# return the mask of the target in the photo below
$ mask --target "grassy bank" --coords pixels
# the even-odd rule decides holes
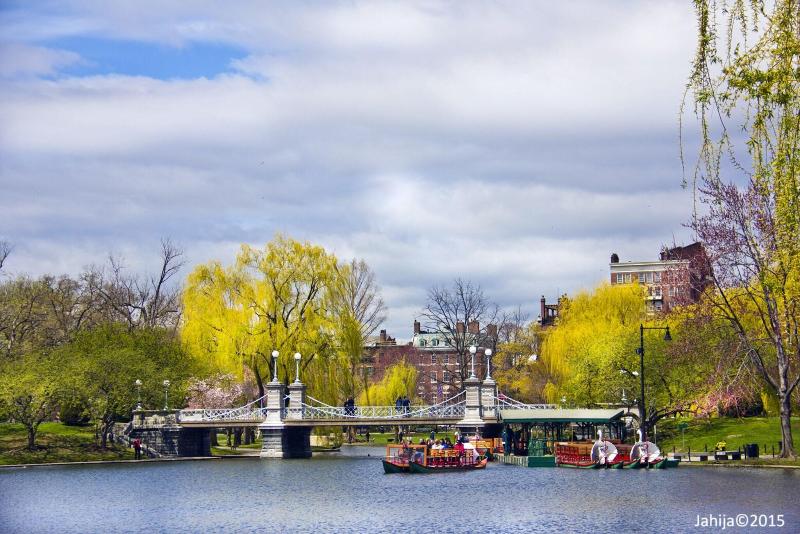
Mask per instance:
[[[779,417],[748,417],[746,418],[720,418],[683,420],[688,426],[685,431],[685,444],[678,426],[681,420],[662,421],[657,425],[659,446],[664,450],[683,452],[690,448],[693,453],[706,450],[713,451],[717,442],[726,441],[726,450],[734,450],[750,443],[757,443],[761,454],[771,454],[773,445],[778,454],[778,444],[781,438]],[[796,445],[800,441],[800,417],[793,417],[791,422]]]
[[[0,423],[0,465],[20,464],[108,460],[134,459],[133,450],[119,446],[103,450],[95,443],[93,426],[80,427],[68,426],[59,423],[44,423],[40,425],[37,437],[37,449],[33,451],[27,450],[27,434],[24,425],[9,423]]]

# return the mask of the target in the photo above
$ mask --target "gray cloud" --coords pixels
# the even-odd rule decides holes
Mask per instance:
[[[8,269],[33,272],[74,272],[113,251],[126,257],[132,268],[145,268],[154,260],[159,236],[170,236],[186,248],[189,261],[232,260],[239,243],[263,244],[279,231],[321,243],[342,257],[363,257],[375,268],[390,308],[389,331],[407,338],[414,315],[423,306],[427,287],[460,276],[480,281],[489,295],[505,306],[525,305],[532,313],[539,296],[585,288],[607,278],[609,252],[616,251],[626,259],[655,258],[662,244],[689,239],[681,224],[691,213],[690,195],[680,188],[681,172],[677,142],[679,105],[694,43],[691,7],[673,2],[555,4],[551,3],[379,2],[237,4],[220,8],[219,4],[139,3],[134,11],[119,4],[81,2],[32,12],[5,12],[0,18],[5,37],[26,50],[41,50],[40,41],[82,35],[140,40],[178,46],[191,42],[225,42],[249,50],[249,57],[231,62],[231,71],[209,79],[167,81],[121,75],[5,79],[0,84],[0,233],[17,245]],[[54,57],[44,62],[21,55],[13,62],[3,59],[2,69],[49,76],[74,58],[52,49]]]

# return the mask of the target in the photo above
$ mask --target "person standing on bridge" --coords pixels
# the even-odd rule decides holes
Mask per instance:
[[[395,409],[397,414],[399,414],[400,413],[403,406],[403,402],[402,397],[398,396],[395,403]]]

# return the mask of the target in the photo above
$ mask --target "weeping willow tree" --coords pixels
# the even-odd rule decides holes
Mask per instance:
[[[557,326],[549,331],[542,344],[542,356],[553,380],[544,388],[547,401],[559,403],[564,396],[568,405],[589,406],[623,402],[624,397],[631,405],[642,404],[640,390],[640,359],[636,351],[639,345],[639,326],[663,328],[669,322],[675,339],[682,339],[686,329],[694,327],[683,318],[690,312],[680,308],[667,315],[647,315],[645,308],[645,286],[634,284],[620,285],[602,284],[593,290],[580,293],[561,308]],[[644,428],[650,428],[661,419],[676,414],[697,411],[697,399],[705,396],[712,384],[714,355],[664,339],[662,334],[645,330],[645,347],[644,374],[646,393],[646,418]]]
[[[698,23],[698,42],[686,98],[692,98],[700,130],[699,155],[690,180],[699,202],[691,226],[706,248],[712,272],[713,289],[707,293],[715,319],[728,323],[737,334],[741,347],[735,354],[741,354],[779,399],[783,457],[796,457],[791,431],[792,396],[800,380],[800,150],[800,4],[797,0],[751,1],[694,0]]]
[[[404,361],[402,361],[387,368],[381,381],[371,385],[363,391],[358,401],[360,405],[390,406],[394,406],[397,398],[405,395],[412,399],[416,389],[417,377],[417,369]]]
[[[612,393],[605,384],[612,378],[619,384],[619,366],[613,369],[621,355],[633,355],[639,325],[645,318],[644,287],[637,284],[613,285],[603,284],[590,292],[586,291],[579,293],[560,309],[558,325],[545,336],[542,346],[542,360],[553,380],[544,388],[548,402],[559,402],[562,396],[566,396],[570,404],[588,405],[600,402],[608,402]]]
[[[243,244],[234,265],[226,267],[217,262],[198,266],[190,275],[183,295],[184,313],[182,327],[182,338],[193,353],[204,356],[220,369],[240,375],[245,367],[251,370],[262,396],[264,392],[264,382],[272,378],[272,350],[279,350],[278,379],[286,385],[293,380],[295,371],[294,353],[301,353],[301,378],[309,387],[309,394],[327,402],[339,402],[342,386],[347,379],[347,365],[335,344],[337,321],[331,311],[331,289],[337,285],[339,273],[336,258],[321,247],[279,236],[260,250]]]

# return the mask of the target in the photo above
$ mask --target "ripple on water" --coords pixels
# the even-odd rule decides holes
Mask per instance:
[[[483,472],[425,475],[384,475],[378,457],[361,457],[353,450],[304,460],[275,461],[254,459],[56,467],[0,471],[0,531],[5,532],[260,532],[266,530],[308,532],[466,532],[470,531],[535,532],[570,531],[619,532],[693,532],[697,514],[784,513],[787,526],[800,524],[797,500],[800,495],[800,474],[796,470],[685,468],[647,471],[609,470],[529,469],[493,464]]]

